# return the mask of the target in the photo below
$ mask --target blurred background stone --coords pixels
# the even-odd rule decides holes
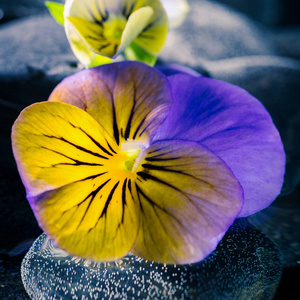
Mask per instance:
[[[0,24],[3,23],[16,19],[38,14],[47,13],[47,9],[44,4],[46,0],[0,0]],[[51,0],[54,2],[64,3],[64,1],[62,0]]]
[[[272,42],[268,39],[268,30],[253,21],[244,15],[225,6],[211,1],[203,0],[189,1],[190,5],[190,11],[184,23],[179,27],[169,31],[165,47],[160,57],[163,62],[184,64],[197,69],[197,67],[202,65],[204,60],[216,60],[235,57],[254,55],[275,55],[276,51],[273,46]]]
[[[271,26],[278,26],[296,24],[300,24],[300,2],[297,0],[250,0],[215,0],[229,6],[246,14],[252,18],[266,25]]]

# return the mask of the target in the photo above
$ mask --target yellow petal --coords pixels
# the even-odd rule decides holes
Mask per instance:
[[[70,254],[97,261],[110,261],[118,259],[127,254],[130,250],[136,238],[139,226],[139,213],[137,203],[133,199],[131,193],[131,182],[127,177],[111,178],[109,174],[104,174],[95,177],[69,184],[60,188],[42,194],[29,200],[40,225],[49,236],[63,249],[70,253]]]
[[[121,42],[117,52],[116,55],[117,55],[125,50],[131,43],[145,28],[148,24],[154,13],[153,9],[151,7],[147,6],[148,7],[143,7],[135,11],[130,15],[126,24],[126,26],[122,34]]]
[[[86,68],[88,68],[92,63],[97,55],[92,51],[89,48],[84,41],[84,40],[73,25],[67,20],[65,22],[65,31],[70,44],[72,50],[74,54],[77,58],[84,66]]]
[[[219,241],[237,216],[243,204],[243,192],[241,186],[228,167],[213,153],[196,143],[187,141],[166,140],[155,142],[148,150],[144,159],[136,170],[136,187],[141,209],[141,227],[132,252],[137,255],[146,259],[164,263],[190,263],[199,261],[214,250]]]
[[[165,41],[168,29],[168,18],[166,13],[160,1],[158,0],[145,0],[144,3],[145,6],[149,6],[153,9],[154,13],[152,17],[147,25],[134,41],[138,45],[147,51],[151,54],[156,56],[162,51]]]
[[[26,188],[28,199],[40,225],[47,234],[63,249],[72,254],[95,260],[114,260],[121,257],[129,252],[136,238],[139,226],[138,203],[133,200],[131,184],[133,175],[125,166],[125,158],[111,136],[86,112],[70,104],[45,102],[35,104],[25,109],[14,124],[12,136],[14,153],[22,180]]]
[[[79,17],[67,17],[68,21],[72,23],[72,24],[77,30],[85,42],[92,51],[99,54],[109,57],[113,57],[116,53],[118,49],[119,45],[119,39],[116,40],[108,38],[104,35],[105,31],[102,26],[97,23],[89,21]]]

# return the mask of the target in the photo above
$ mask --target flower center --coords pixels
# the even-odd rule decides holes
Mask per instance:
[[[147,146],[143,143],[139,141],[129,140],[127,140],[121,144],[121,152],[126,155],[125,156],[124,164],[123,166],[126,171],[134,171],[143,158],[144,157]]]
[[[104,24],[106,25],[105,28],[104,33],[106,37],[107,38],[119,41],[121,38],[123,31],[125,27],[126,23],[125,19],[114,18],[114,19]]]
[[[132,176],[134,172],[143,159],[145,155],[148,145],[139,141],[129,140],[121,143],[120,147],[120,151],[115,155],[110,157],[107,163],[106,167],[109,172],[111,176],[116,178]]]

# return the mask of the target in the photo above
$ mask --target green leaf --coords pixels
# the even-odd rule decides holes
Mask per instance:
[[[64,26],[64,18],[63,14],[64,10],[64,4],[48,1],[46,1],[45,4],[47,7],[50,13],[56,22],[57,22],[61,25]]]
[[[157,57],[151,54],[133,42],[132,42],[129,47],[126,48],[123,53],[125,57],[127,60],[131,60],[140,61],[152,66],[156,63]]]

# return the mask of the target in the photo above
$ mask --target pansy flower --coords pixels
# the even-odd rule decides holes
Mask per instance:
[[[167,77],[157,70],[138,62],[120,62],[82,71],[63,80],[52,93],[48,101],[34,104],[22,111],[12,130],[13,150],[21,177],[26,189],[27,197],[41,228],[54,240],[57,245],[71,254],[92,260],[103,261],[115,260],[131,252],[145,259],[166,263],[188,263],[199,261],[212,252],[235,218],[252,214],[268,206],[280,192],[283,180],[285,157],[280,137],[268,113],[259,101],[243,90],[227,83],[186,74],[178,74]]]
[[[120,54],[123,53],[126,59],[142,61],[150,65],[154,65],[157,56],[161,51],[165,41],[168,28],[168,18],[163,6],[159,0],[66,0],[65,5],[49,2],[48,1],[47,5],[54,18],[65,27],[65,31],[74,54],[85,67],[91,67],[110,62]]]

